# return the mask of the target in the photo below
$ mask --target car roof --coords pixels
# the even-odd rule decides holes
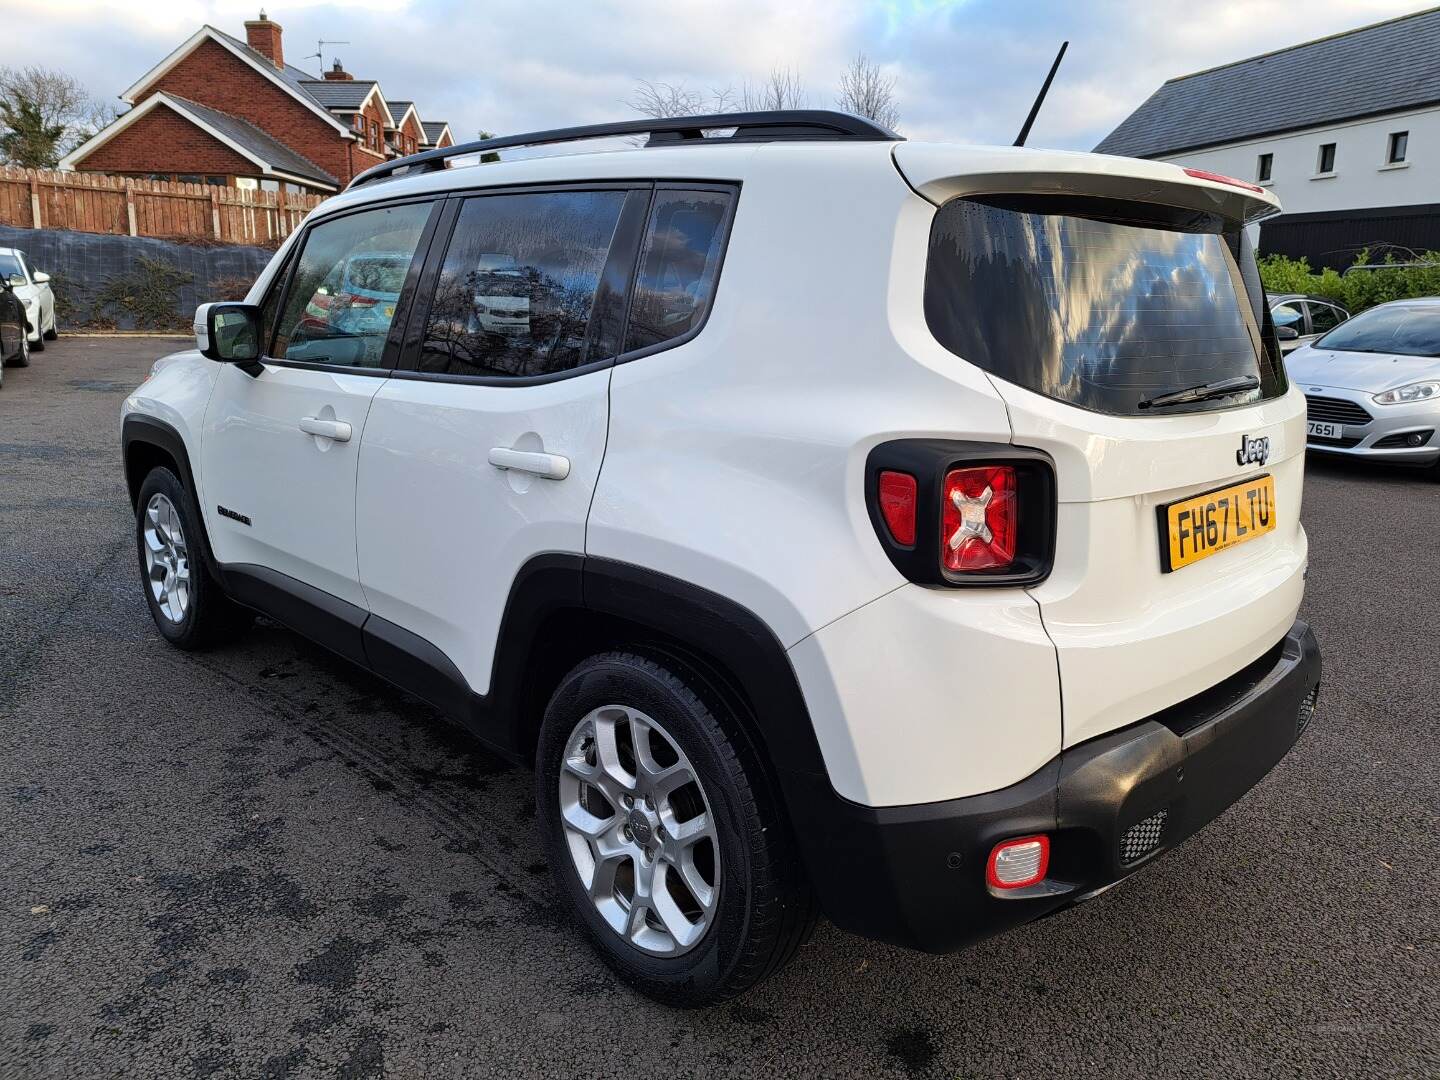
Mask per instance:
[[[1415,306],[1413,307],[1440,307],[1440,297],[1432,296],[1430,297],[1423,297],[1405,298],[1394,300],[1377,305],[1372,309],[1384,307]]]
[[[819,180],[850,167],[874,167],[877,163],[917,189],[934,176],[994,178],[996,173],[1040,177],[1052,172],[1097,177],[1123,177],[1200,190],[1209,205],[1224,200],[1273,214],[1280,206],[1270,192],[1242,190],[1251,186],[1186,175],[1178,165],[1103,155],[1023,147],[876,140],[731,140],[721,137],[636,147],[613,138],[598,146],[595,140],[563,144],[563,153],[524,151],[529,156],[380,177],[346,189],[317,207],[317,218],[382,200],[529,184],[626,182],[638,180],[735,182],[745,180],[761,161],[775,160],[787,170],[814,169]],[[448,162],[464,161],[466,154],[447,154]]]
[[[1304,300],[1317,302],[1343,309],[1344,305],[1340,302],[1330,298],[1313,294],[1289,293],[1271,295],[1269,298],[1271,305],[1299,300]]]

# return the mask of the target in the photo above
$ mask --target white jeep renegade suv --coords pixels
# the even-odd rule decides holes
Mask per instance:
[[[791,958],[821,913],[844,929],[921,950],[943,952],[1088,899],[1183,841],[1246,792],[1286,753],[1313,712],[1321,668],[1314,635],[1297,619],[1308,555],[1301,524],[1305,399],[1288,386],[1244,224],[1278,209],[1259,187],[1165,163],[1080,154],[909,143],[851,115],[804,111],[644,121],[527,135],[424,153],[376,168],[311,214],[239,304],[207,304],[197,315],[198,350],[165,357],[123,407],[123,445],[144,589],[159,631],[182,649],[204,646],[262,612],[436,705],[500,755],[535,765],[539,822],[559,893],[610,966],[640,991],[675,1004],[711,1003],[746,989]],[[454,157],[522,145],[643,134],[648,146],[448,168]]]

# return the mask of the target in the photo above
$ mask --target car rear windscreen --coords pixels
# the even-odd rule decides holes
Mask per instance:
[[[932,225],[925,291],[925,311],[930,330],[945,348],[1001,379],[1082,408],[1115,415],[1162,415],[1228,408],[1283,394],[1287,385],[1252,251],[1240,225],[1203,212],[1082,197],[1007,196],[954,199],[940,208]],[[1256,389],[1152,411],[1141,405],[1163,395],[1241,376],[1258,378]]]

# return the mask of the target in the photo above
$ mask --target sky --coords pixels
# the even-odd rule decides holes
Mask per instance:
[[[1166,79],[1420,9],[1425,4],[1392,0],[1127,0],[789,0],[593,0],[568,4],[551,0],[349,0],[342,4],[305,0],[267,0],[267,15],[283,26],[286,61],[318,74],[317,39],[346,41],[324,46],[326,65],[337,55],[356,77],[378,79],[387,98],[414,100],[424,120],[447,119],[458,142],[483,129],[499,134],[636,117],[627,103],[641,79],[707,89],[760,82],[776,66],[797,71],[815,108],[833,107],[840,73],[860,51],[894,77],[902,133],[910,138],[985,143],[1012,142],[1062,39],[1070,39],[1069,52],[1028,142],[1033,146],[1089,150]],[[84,80],[96,97],[112,100],[204,22],[243,38],[243,21],[256,16],[260,3],[225,0],[0,0],[0,25],[24,28],[23,62],[63,70]]]

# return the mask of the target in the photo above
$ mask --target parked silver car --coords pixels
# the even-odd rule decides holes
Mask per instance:
[[[1302,345],[1310,343],[1350,318],[1350,313],[1332,300],[1302,294],[1282,294],[1269,296],[1271,313],[1283,354],[1287,354]]]
[[[1304,390],[1308,406],[1307,444],[1310,449],[1375,459],[1436,467],[1440,476],[1440,363],[1440,297],[1393,301],[1362,312],[1311,344],[1296,349],[1285,358],[1289,378]]]

